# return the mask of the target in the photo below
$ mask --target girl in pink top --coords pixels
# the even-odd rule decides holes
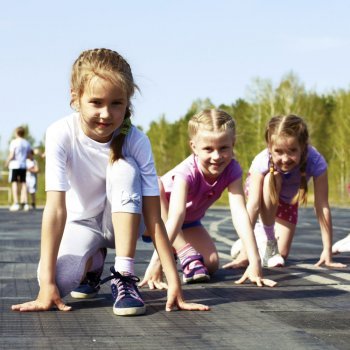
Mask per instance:
[[[237,161],[233,159],[233,147],[236,138],[235,131],[235,123],[231,116],[222,110],[208,109],[197,114],[190,119],[188,128],[191,148],[194,153],[160,179],[160,185],[162,212],[162,218],[166,225],[169,238],[180,261],[183,272],[183,279],[185,283],[205,281],[219,268],[219,256],[211,236],[200,222],[206,211],[220,196],[226,187],[229,192],[229,200],[233,223],[246,248],[250,265],[245,273],[238,283],[242,283],[248,278],[259,286],[265,285],[274,286],[275,282],[263,278],[260,259],[246,208],[241,178],[242,172],[241,168]],[[155,251],[140,287],[148,283],[150,288],[166,288],[166,284],[162,282],[161,264]]]
[[[247,208],[251,222],[255,227],[254,231],[263,265],[267,267],[284,266],[285,260],[289,254],[298,218],[298,204],[307,202],[307,184],[309,179],[313,177],[315,201],[315,210],[321,229],[323,248],[320,258],[316,266],[324,264],[329,267],[344,267],[345,265],[332,261],[332,228],[331,213],[328,201],[327,165],[322,155],[314,148],[309,145],[309,136],[307,126],[303,119],[295,115],[273,117],[268,123],[265,132],[267,148],[256,156],[252,163],[246,185],[248,197]],[[244,252],[240,251],[240,242],[235,242],[231,250],[231,255],[237,258],[231,266],[244,265],[246,258]]]

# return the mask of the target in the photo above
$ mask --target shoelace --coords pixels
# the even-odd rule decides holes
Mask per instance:
[[[105,283],[113,279],[117,279],[117,283],[118,295],[126,295],[124,296],[130,295],[133,297],[138,297],[137,293],[134,288],[134,284],[135,284],[141,280],[136,276],[132,275],[123,275],[116,271],[115,270],[114,266],[111,266],[110,269],[111,275],[101,280],[98,286],[100,286]],[[116,292],[114,292],[112,287],[113,297],[116,298]],[[120,291],[122,292],[124,293],[120,293]]]

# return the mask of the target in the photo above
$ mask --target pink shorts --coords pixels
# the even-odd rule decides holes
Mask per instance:
[[[295,225],[297,224],[298,218],[298,202],[294,204],[285,203],[280,198],[279,203],[277,210],[276,217],[283,220]],[[246,196],[248,197],[249,191],[249,179],[250,181],[249,175],[249,173],[245,183],[244,190]]]
[[[277,210],[276,217],[283,220],[295,225],[297,224],[298,218],[298,202],[294,204],[292,204],[286,203],[280,200],[279,203]]]

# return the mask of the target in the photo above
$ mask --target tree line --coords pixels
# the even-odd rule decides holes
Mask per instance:
[[[241,165],[245,176],[255,155],[265,148],[264,132],[267,121],[274,115],[284,115],[292,113],[302,116],[308,124],[311,144],[317,148],[324,156],[328,164],[329,192],[331,202],[339,204],[349,205],[349,198],[348,188],[350,181],[350,148],[348,144],[348,138],[350,134],[350,91],[342,89],[335,90],[325,94],[319,94],[314,91],[307,91],[295,74],[289,73],[275,86],[267,79],[255,79],[249,87],[249,93],[246,99],[240,98],[228,105],[224,104],[216,106],[208,99],[194,101],[186,113],[174,122],[167,121],[164,115],[150,124],[147,134],[151,142],[158,175],[162,175],[186,158],[190,153],[187,130],[188,120],[196,113],[205,108],[219,108],[225,110],[235,119],[237,126],[237,138],[234,150],[235,156]],[[44,201],[44,159],[38,158],[40,167],[38,199]],[[34,146],[35,140],[30,134],[29,127],[25,126],[27,130],[27,137]],[[44,153],[44,146],[42,141],[39,146],[40,153]],[[4,177],[0,182],[7,183]],[[228,203],[224,198],[222,204]],[[0,198],[1,203],[4,198]]]
[[[158,121],[153,121],[147,133],[152,145],[157,171],[160,176],[187,157],[191,153],[188,145],[187,124],[192,115],[205,108],[220,108],[229,113],[235,120],[237,124],[237,139],[234,149],[235,156],[246,174],[255,155],[265,148],[264,133],[267,121],[273,116],[277,115],[296,114],[304,118],[308,125],[310,136],[310,143],[322,153],[328,163],[329,193],[331,201],[340,204],[349,204],[348,184],[350,183],[350,169],[349,165],[350,151],[348,140],[350,133],[350,91],[337,90],[324,94],[318,94],[314,91],[307,91],[295,74],[289,73],[281,79],[277,86],[273,86],[271,80],[255,79],[249,88],[249,94],[247,99],[239,99],[229,105],[223,104],[216,106],[208,99],[195,101],[184,116],[172,123],[167,121],[165,116],[160,117]]]

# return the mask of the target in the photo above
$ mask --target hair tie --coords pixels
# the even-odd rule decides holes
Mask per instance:
[[[125,118],[120,128],[120,134],[127,135],[132,125],[131,120],[128,116],[128,118]]]
[[[274,168],[272,165],[269,170],[269,171],[272,175],[274,172]]]

